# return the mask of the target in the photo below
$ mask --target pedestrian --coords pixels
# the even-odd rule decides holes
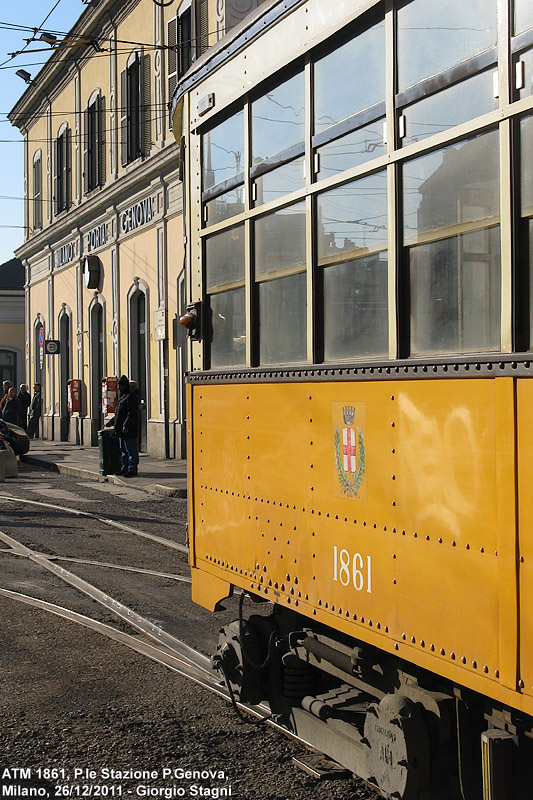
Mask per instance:
[[[14,385],[8,380],[4,380],[2,386],[2,396],[0,402],[0,414],[2,413],[4,406],[7,401],[9,388],[10,388]]]
[[[28,410],[30,406],[31,402],[31,396],[27,389],[26,384],[21,384],[19,392],[17,396],[19,400],[21,407],[21,424],[24,430],[27,431],[28,423]]]
[[[8,391],[8,396],[2,411],[2,417],[4,421],[13,424],[17,426],[21,426],[21,406],[17,396],[16,390],[12,385]]]
[[[41,396],[41,386],[39,383],[35,383],[33,389],[34,392],[29,409],[28,420],[28,435],[30,439],[35,437],[37,435],[38,431],[41,414],[42,401]]]
[[[107,423],[107,427],[114,426],[114,431],[119,439],[122,467],[118,474],[128,478],[138,474],[139,452],[138,444],[139,422],[139,395],[135,388],[139,385],[135,382],[130,382],[126,376],[122,375],[118,382],[119,397],[114,417]],[[133,390],[129,389],[133,384]]]

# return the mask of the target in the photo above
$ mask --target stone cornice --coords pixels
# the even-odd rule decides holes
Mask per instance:
[[[82,229],[102,215],[111,207],[116,207],[157,179],[164,185],[167,178],[178,169],[178,147],[176,143],[171,143],[139,164],[135,164],[135,168],[124,174],[120,174],[118,179],[109,181],[105,187],[84,200],[79,206],[72,206],[69,211],[54,219],[53,223],[47,226],[38,234],[31,237],[15,252],[18,258],[28,260],[50,247],[50,242],[56,243],[69,236],[73,229]]]

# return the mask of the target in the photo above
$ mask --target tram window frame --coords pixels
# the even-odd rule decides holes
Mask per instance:
[[[202,227],[207,227],[223,221],[228,221],[241,212],[237,212],[221,219],[210,219],[209,210],[214,201],[237,189],[242,189],[244,206],[246,208],[245,177],[246,165],[247,161],[245,129],[246,123],[246,110],[240,102],[226,110],[223,117],[217,117],[213,125],[212,120],[208,125],[203,127],[199,130],[200,138],[200,154]],[[205,138],[210,134],[242,113],[242,148],[241,152],[242,169],[226,178],[205,186],[205,169],[206,153]]]

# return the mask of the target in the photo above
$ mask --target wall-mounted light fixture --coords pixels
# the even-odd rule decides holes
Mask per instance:
[[[31,75],[30,73],[23,69],[18,69],[15,74],[20,78],[25,81],[25,83],[29,84],[32,82]]]

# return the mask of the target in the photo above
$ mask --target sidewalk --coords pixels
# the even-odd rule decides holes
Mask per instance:
[[[44,441],[39,439],[32,439],[30,450],[27,454],[21,457],[21,461],[35,466],[65,474],[77,476],[89,480],[108,481],[116,484],[133,486],[138,489],[170,496],[187,497],[187,464],[186,460],[160,459],[154,458],[144,453],[140,453],[139,474],[131,478],[125,478],[113,475],[102,476],[99,471],[99,456],[98,447],[86,447],[73,445],[67,442]]]

